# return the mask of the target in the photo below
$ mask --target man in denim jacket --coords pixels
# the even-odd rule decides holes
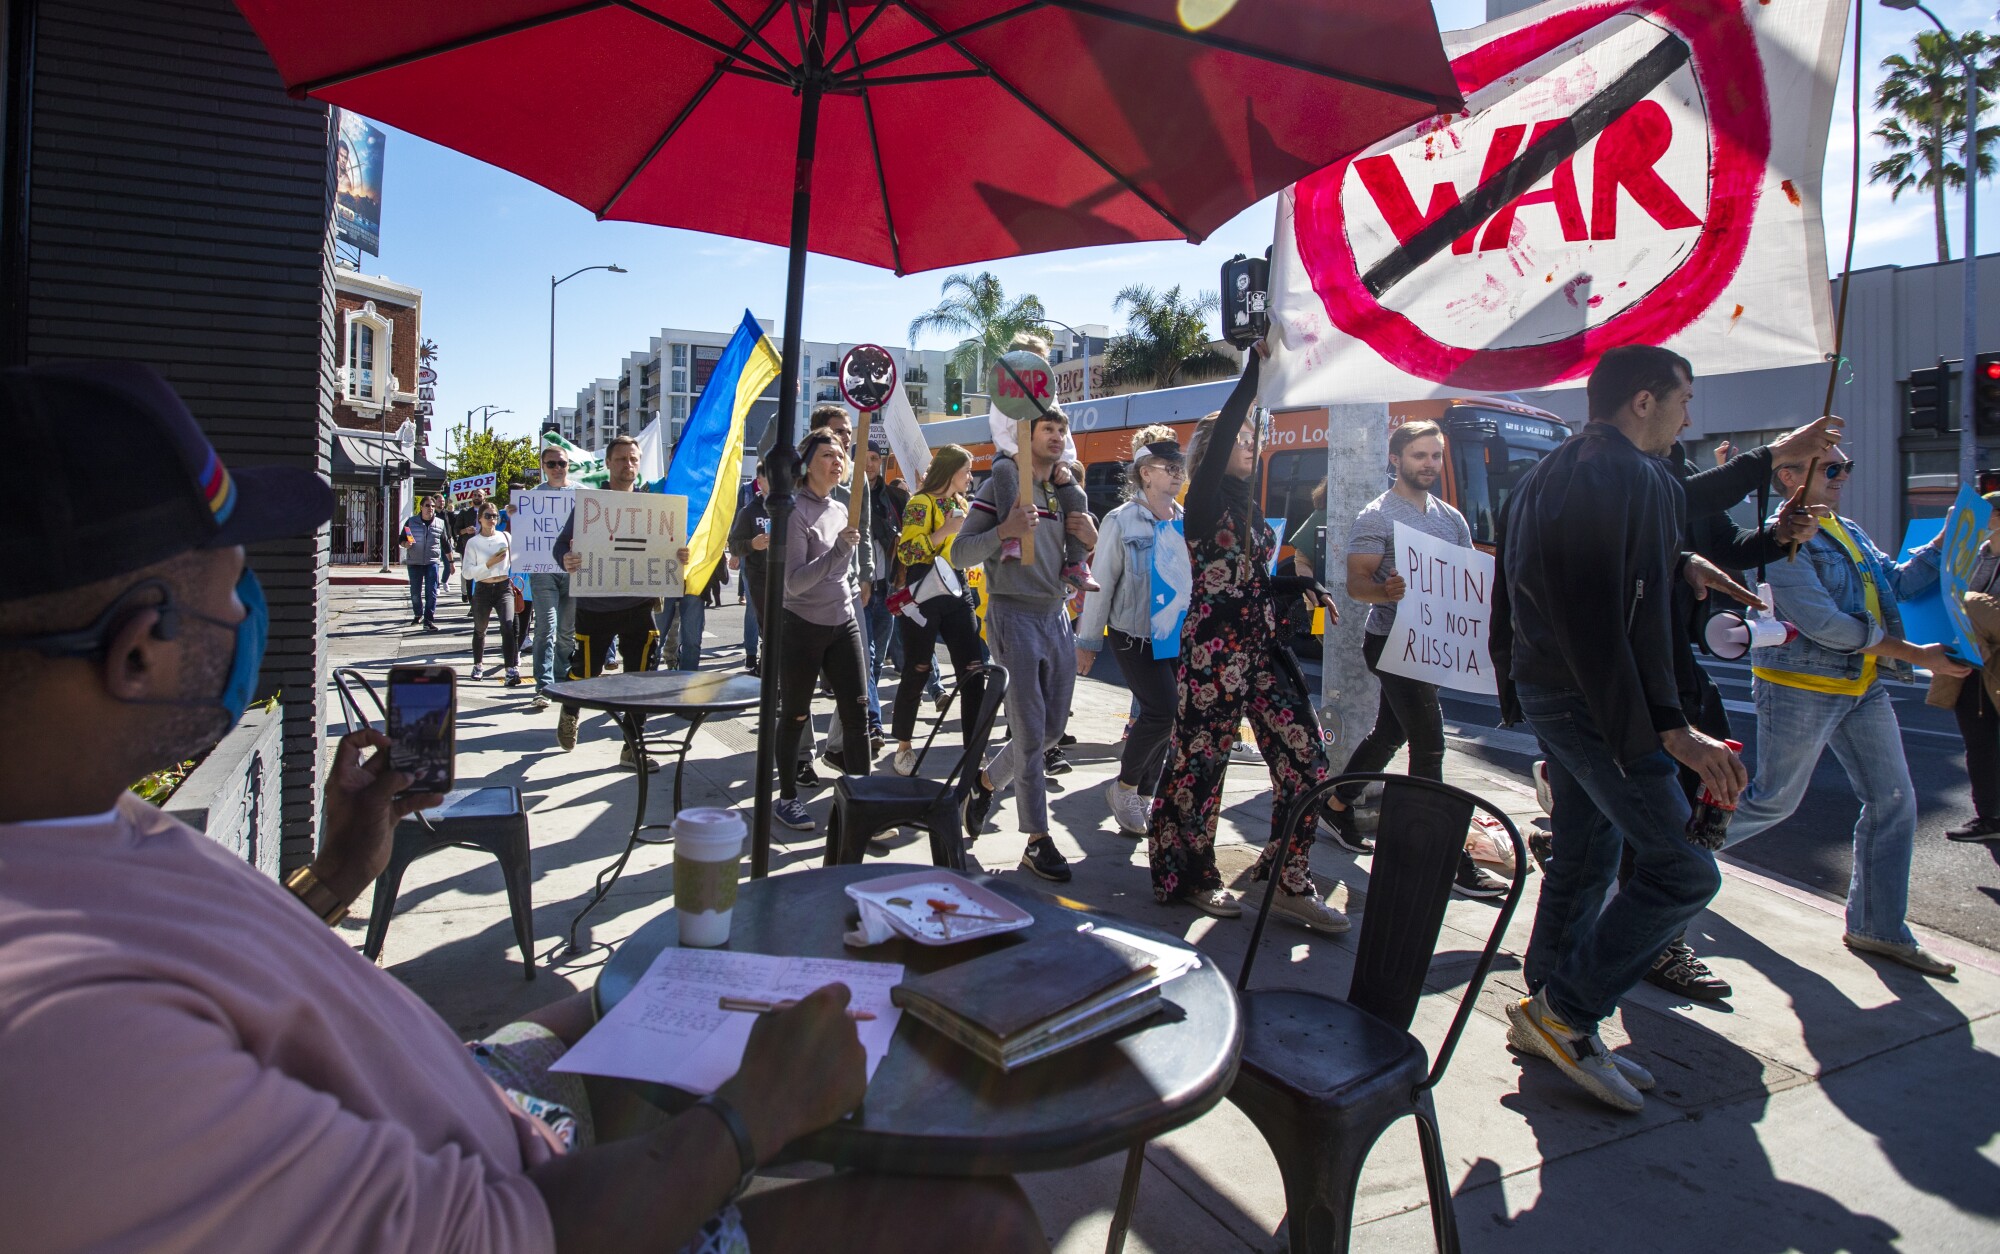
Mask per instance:
[[[1751,651],[1759,742],[1756,774],[1730,825],[1729,844],[1749,838],[1792,815],[1803,797],[1823,749],[1831,746],[1863,803],[1854,831],[1853,869],[1847,903],[1845,944],[1852,950],[1885,956],[1932,976],[1950,975],[1955,967],[1919,946],[1905,921],[1917,808],[1895,713],[1887,693],[1877,681],[1880,670],[1908,679],[1912,665],[1955,676],[1970,673],[1938,644],[1916,645],[1905,640],[1896,602],[1927,590],[1938,579],[1938,540],[1898,565],[1880,551],[1858,525],[1836,511],[1854,462],[1837,449],[1813,470],[1804,498],[1820,517],[1820,530],[1798,550],[1796,558],[1768,567],[1774,615],[1798,628],[1790,642]],[[1805,482],[1809,466],[1787,461],[1774,467],[1776,480],[1789,495]]]

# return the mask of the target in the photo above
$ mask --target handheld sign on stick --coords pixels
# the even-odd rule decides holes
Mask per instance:
[[[1032,512],[1036,509],[1034,492],[1033,425],[1040,418],[1057,416],[1044,398],[1052,399],[1053,371],[1046,359],[1034,351],[1017,349],[997,358],[991,404],[1004,416],[1014,419],[1019,487],[1015,507]],[[1032,525],[1021,541],[1023,562],[1033,564],[1035,529]]]
[[[855,435],[848,522],[849,528],[859,528],[866,477],[865,456],[869,442],[872,415],[887,403],[897,384],[897,368],[887,349],[871,344],[861,344],[852,349],[841,359],[840,388],[843,395],[859,412],[859,423]]]

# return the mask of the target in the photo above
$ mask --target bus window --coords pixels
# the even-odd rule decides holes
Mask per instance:
[[[1085,469],[1085,490],[1090,511],[1100,519],[1123,501],[1129,468],[1129,462],[1112,461],[1088,464]]]
[[[1264,501],[1264,517],[1285,519],[1285,533],[1279,536],[1280,544],[1312,511],[1311,494],[1327,474],[1327,455],[1324,448],[1273,453],[1269,458]]]
[[[1515,485],[1544,457],[1570,435],[1562,424],[1510,413],[1455,407],[1447,422],[1448,437],[1458,499],[1454,502],[1465,516],[1476,544],[1494,545],[1499,521]]]

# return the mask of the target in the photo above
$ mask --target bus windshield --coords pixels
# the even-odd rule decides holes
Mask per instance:
[[[1455,406],[1446,421],[1459,508],[1467,519],[1475,543],[1494,545],[1498,523],[1514,485],[1535,465],[1569,436],[1570,432],[1562,423],[1508,412],[1468,406]]]

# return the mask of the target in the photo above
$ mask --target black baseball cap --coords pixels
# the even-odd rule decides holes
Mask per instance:
[[[10,477],[10,494],[17,502],[9,577],[0,581],[0,602],[60,592],[140,569],[191,550],[226,547],[312,533],[332,517],[335,501],[329,484],[313,471],[288,466],[226,467],[173,387],[151,366],[131,362],[95,361],[0,369],[0,439],[19,467]]]

